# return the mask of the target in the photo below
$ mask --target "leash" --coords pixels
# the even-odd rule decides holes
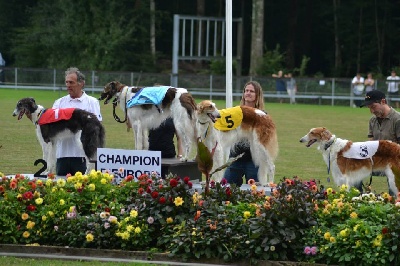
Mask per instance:
[[[204,124],[208,123],[207,129],[205,131],[203,139],[202,137],[201,140],[203,142],[204,142],[208,136],[209,135],[210,123],[208,122],[203,123],[198,120],[197,121],[198,123],[202,125],[206,125]]]
[[[129,88],[127,88],[125,94],[125,98],[124,103],[125,101],[125,111],[124,113],[125,117],[123,121],[120,119],[116,113],[116,108],[118,104],[118,99],[116,98],[118,97],[114,98],[113,103],[113,116],[116,121],[120,123],[125,123],[127,120],[127,112],[126,101],[127,93]]]
[[[330,151],[329,149],[328,157],[328,161],[327,172],[328,176],[327,178],[327,182],[330,182],[330,176],[329,178],[330,170],[331,163],[330,156]],[[336,140],[336,139],[335,137],[332,141],[324,145],[326,146],[324,147],[325,149],[326,150],[331,147],[331,146]]]

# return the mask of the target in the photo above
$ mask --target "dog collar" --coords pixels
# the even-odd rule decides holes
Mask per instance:
[[[204,125],[208,123],[209,123],[209,121],[205,122],[200,122],[202,121],[198,120],[197,121],[199,124]]]
[[[325,144],[324,149],[327,150],[336,140],[336,138],[333,139],[327,143]]]
[[[43,110],[39,111],[39,113],[37,117],[37,120],[35,121],[35,125],[37,125],[39,121],[45,110],[46,109],[41,109]]]

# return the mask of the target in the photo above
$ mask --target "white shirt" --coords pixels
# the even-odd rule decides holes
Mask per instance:
[[[85,110],[90,112],[96,115],[99,121],[102,121],[102,117],[100,111],[100,106],[99,101],[95,98],[88,95],[84,92],[82,96],[74,99],[67,95],[55,101],[52,108],[77,108]],[[85,154],[79,143],[77,143],[74,137],[71,137],[57,142],[57,153],[56,158],[70,157],[85,157]]]
[[[399,85],[400,77],[398,76],[391,76],[387,77],[387,80],[398,80],[398,82],[387,82],[388,86],[388,92],[392,92],[390,93],[396,92],[400,89],[398,87]]]
[[[355,83],[361,83],[363,86],[364,82],[364,78],[362,77],[359,78],[359,80],[357,76],[355,76],[352,81],[352,84],[355,85],[360,85]]]

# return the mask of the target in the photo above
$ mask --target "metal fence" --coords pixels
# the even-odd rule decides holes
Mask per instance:
[[[301,103],[332,105],[342,105],[353,106],[354,100],[362,100],[363,96],[355,97],[352,92],[351,85],[351,79],[347,78],[296,78],[298,90],[296,96],[296,102]],[[0,69],[0,88],[60,90],[65,89],[65,70],[56,69],[12,68],[4,67]],[[171,84],[172,74],[104,71],[88,70],[90,71],[82,71],[86,77],[86,90],[93,93],[101,91],[104,85],[111,81],[116,80],[131,86],[151,86],[155,84],[160,84],[167,85]],[[178,79],[178,86],[188,89],[195,96],[212,99],[225,99],[225,76],[206,75],[194,74],[179,74]],[[275,87],[275,80],[270,77],[261,77],[241,76],[233,78],[233,92],[234,100],[240,99],[243,86],[248,80],[256,80],[262,85],[266,102],[273,102],[278,100],[278,98],[284,98],[288,103],[288,95],[277,95]],[[386,80],[376,80],[376,88],[383,91],[387,90]]]

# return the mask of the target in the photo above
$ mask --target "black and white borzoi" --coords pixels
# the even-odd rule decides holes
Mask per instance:
[[[42,106],[37,104],[33,98],[24,98],[19,100],[13,113],[13,116],[18,116],[18,121],[22,118],[24,114],[31,120],[36,127],[36,134],[42,148],[43,154],[43,158],[47,163],[47,169],[48,173],[55,173],[57,141],[71,136],[71,133],[78,141],[76,142],[81,144],[86,156],[86,161],[88,165],[90,160],[96,159],[97,148],[103,147],[105,140],[105,130],[101,123],[94,114],[77,108],[53,109],[46,109]]]
[[[205,145],[209,148],[214,147],[216,141],[220,141],[222,150],[220,152],[219,156],[224,159],[227,157],[225,153],[238,141],[245,139],[249,141],[252,158],[255,165],[259,167],[258,174],[259,181],[262,185],[266,185],[270,182],[274,182],[275,165],[274,162],[277,157],[279,148],[278,147],[277,133],[276,128],[271,116],[260,110],[255,108],[244,106],[238,106],[231,108],[218,110],[216,106],[212,101],[204,100],[198,104],[198,129],[200,137],[205,140]],[[214,131],[210,133],[205,133],[206,127],[204,123],[207,118],[214,122],[214,126],[207,129]]]
[[[148,130],[159,127],[163,121],[170,117],[172,118],[178,135],[182,142],[184,150],[182,161],[188,160],[191,153],[192,147],[196,140],[195,126],[196,104],[193,97],[186,89],[169,87],[167,89],[165,95],[159,105],[153,104],[145,104],[137,105],[127,108],[127,103],[141,92],[147,90],[148,92],[151,88],[130,87],[117,81],[112,81],[105,85],[104,89],[100,96],[99,100],[104,100],[105,105],[114,97],[114,104],[119,104],[121,109],[125,112],[134,131],[134,137],[135,149],[140,150],[148,150],[149,146],[148,141]]]

